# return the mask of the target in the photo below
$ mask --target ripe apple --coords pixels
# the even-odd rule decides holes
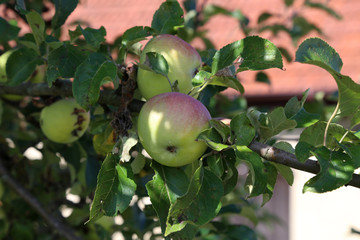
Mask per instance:
[[[87,129],[90,121],[90,113],[85,110],[73,99],[62,99],[42,109],[40,116],[40,123],[41,129],[46,137],[54,142],[61,143],[70,143],[75,141],[83,135]]]
[[[204,130],[209,127],[210,114],[204,105],[199,101],[185,94],[176,92],[158,94],[146,102],[139,113],[138,120],[138,134],[140,141],[147,152],[154,160],[164,165],[174,167],[182,166],[190,163],[198,159],[205,151],[207,147],[205,143],[201,141],[196,141],[197,136]]]
[[[198,67],[201,65],[201,58],[197,51],[188,43],[176,36],[167,34],[161,34],[151,39],[146,45],[140,56],[140,63],[144,63],[146,60],[146,53],[151,52],[155,52],[161,54],[167,61],[169,68],[168,77],[172,85],[177,79],[180,92],[187,94],[192,88],[192,80]],[[137,79],[138,87],[143,97],[146,99],[150,98],[161,93],[171,92],[171,87],[166,77],[144,69],[139,68],[137,75]]]

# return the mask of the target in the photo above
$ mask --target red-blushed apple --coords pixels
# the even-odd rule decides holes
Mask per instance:
[[[61,143],[70,143],[75,141],[81,137],[85,132],[89,126],[90,118],[90,113],[84,109],[73,99],[62,99],[42,109],[40,116],[40,123],[41,129],[45,136],[49,139],[54,142]]]
[[[140,63],[144,63],[146,60],[146,53],[151,52],[155,52],[161,54],[167,61],[169,68],[168,77],[172,85],[177,79],[179,91],[186,94],[192,89],[192,79],[195,75],[197,69],[201,64],[201,58],[198,52],[188,43],[176,36],[167,34],[162,34],[153,38],[147,43],[142,52],[140,58]],[[142,95],[146,100],[158,94],[172,91],[168,80],[163,76],[147,70],[139,68],[137,75],[137,79],[138,87]]]
[[[172,167],[182,166],[191,163],[200,158],[208,146],[202,141],[196,141],[196,139],[201,132],[209,127],[210,114],[205,106],[199,101],[185,94],[176,92],[158,94],[146,102],[139,113],[138,120],[138,135],[141,143],[146,151],[153,159],[161,164]]]

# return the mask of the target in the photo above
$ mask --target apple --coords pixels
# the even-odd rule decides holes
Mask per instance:
[[[138,133],[139,139],[144,148],[153,159],[161,164],[172,167],[179,167],[191,163],[199,158],[205,151],[207,147],[203,141],[195,141],[201,132],[209,127],[210,114],[206,108],[201,102],[190,96],[182,93],[172,92],[159,94],[153,97],[146,102],[140,111],[138,118]]]
[[[0,56],[0,83],[6,83],[8,80],[6,70],[6,64],[8,59],[13,52],[13,50],[9,50],[5,52]],[[6,94],[2,95],[3,98],[12,101],[19,101],[23,99],[23,96],[10,94]]]
[[[54,142],[61,143],[70,143],[75,141],[81,137],[85,132],[89,126],[90,118],[90,113],[84,109],[73,99],[62,99],[42,109],[40,116],[40,123],[41,129],[45,136],[49,139]]]
[[[140,56],[140,63],[144,63],[146,60],[146,53],[151,52],[155,52],[161,54],[167,61],[169,68],[168,77],[172,85],[177,79],[179,91],[186,94],[192,89],[192,79],[195,75],[197,69],[201,63],[201,58],[198,52],[188,43],[176,36],[167,34],[161,34],[151,39],[144,48]],[[143,97],[146,99],[150,98],[161,93],[171,92],[171,87],[168,80],[163,76],[147,70],[139,68],[137,75],[137,79],[138,87]]]

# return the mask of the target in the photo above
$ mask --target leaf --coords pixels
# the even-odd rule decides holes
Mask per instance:
[[[286,6],[289,7],[293,4],[294,0],[284,0]]]
[[[100,87],[103,83],[103,81],[108,80],[115,81],[117,74],[117,69],[115,64],[100,53],[91,53],[87,59],[77,67],[75,74],[73,85],[73,93],[76,100],[82,107],[87,108],[91,105],[95,104],[98,100],[100,95]]]
[[[77,67],[88,57],[79,48],[68,44],[66,44],[54,50],[49,53],[48,62],[48,72],[50,71],[52,77],[47,79],[49,86],[51,86],[55,76],[57,77],[70,78],[74,77]]]
[[[257,20],[258,25],[259,24],[267,20],[273,16],[274,15],[268,12],[264,12],[261,14],[260,15]]]
[[[266,191],[267,181],[267,174],[265,170],[265,166],[262,161],[261,157],[257,154],[253,152],[245,146],[236,146],[235,153],[236,153],[236,157],[239,161],[243,161],[249,168],[249,174],[246,185],[247,190],[249,193],[249,197],[254,197],[260,195]]]
[[[34,11],[32,11],[26,14],[27,23],[28,22],[34,36],[34,38],[38,47],[45,41],[45,23],[40,14]]]
[[[259,133],[261,138],[265,140],[271,137],[276,135],[285,130],[291,129],[295,128],[297,124],[295,120],[290,120],[286,117],[285,112],[283,107],[278,107],[268,114],[268,113],[253,114],[257,111],[251,108],[247,114],[252,124],[256,128]]]
[[[122,62],[125,60],[126,56],[126,52],[129,51],[130,47],[134,44],[138,42],[147,39],[145,38],[154,34],[155,30],[149,27],[137,26],[131,28],[126,30],[122,36],[121,41],[121,46],[119,52],[118,62]]]
[[[197,86],[201,85],[207,81],[211,80],[209,79],[214,75],[211,73],[203,70],[199,70],[201,71],[198,71],[192,80],[192,84],[193,86]]]
[[[311,2],[310,0],[306,0],[304,3],[304,5],[312,8],[319,9],[325,11],[325,12],[339,20],[343,19],[342,18],[342,16],[340,15],[335,11],[331,8],[329,7],[325,4],[318,2]]]
[[[313,151],[314,147],[308,143],[300,140],[297,144],[295,148],[295,152],[296,158],[301,162],[305,162],[311,155],[312,157],[311,151],[312,149]]]
[[[130,166],[121,166],[116,163],[117,159],[116,155],[108,154],[103,163],[99,172],[96,190],[93,202],[90,211],[90,217],[88,222],[93,222],[103,216],[115,216],[118,211],[123,212],[128,206],[132,198],[135,193],[136,187],[136,183],[132,179],[132,174]]]
[[[232,88],[239,92],[243,94],[244,92],[244,88],[240,82],[236,77],[228,76],[216,76],[211,77],[209,84],[212,85],[227,87]]]
[[[355,144],[360,144],[360,140],[352,133],[347,131],[344,127],[338,124],[331,123],[328,130],[327,137],[326,145],[330,148],[334,148],[338,146],[336,142],[341,140],[346,133],[346,137],[343,140],[343,142],[349,142]],[[299,141],[305,142],[315,147],[319,147],[323,145],[325,128],[327,123],[322,121],[321,121],[307,128],[301,133]]]
[[[0,43],[2,44],[6,43],[11,40],[13,40],[17,37],[20,30],[18,27],[11,24],[7,21],[4,18],[0,17]]]
[[[178,219],[179,221],[184,220],[190,221],[197,226],[203,225],[207,223],[211,220],[216,217],[221,208],[221,198],[223,195],[223,186],[221,181],[215,174],[208,170],[204,168],[204,175],[200,190],[195,199],[189,207],[184,213],[183,219]]]
[[[212,118],[209,122],[211,127],[215,129],[218,132],[222,139],[222,142],[225,143],[230,135],[230,127],[226,125],[226,124],[219,120],[213,119]]]
[[[95,29],[87,27],[88,28],[83,29],[79,26],[77,27],[80,28],[80,29],[87,43],[95,49],[97,49],[99,48],[101,43],[105,42],[106,31],[104,27],[102,25],[99,29]]]
[[[202,165],[195,171],[192,177],[186,193],[178,198],[176,200],[170,207],[166,225],[167,225],[166,230],[164,235],[167,236],[172,233],[182,230],[186,226],[187,222],[187,218],[184,214],[198,195],[201,188],[204,177],[204,169]]]
[[[350,129],[354,128],[355,127],[360,124],[360,109],[358,109],[356,113],[352,115],[350,126],[351,126]]]
[[[159,34],[175,34],[178,28],[184,25],[184,21],[183,17],[184,13],[182,9],[177,1],[167,1],[163,3],[162,3],[160,7],[155,13],[152,20],[151,27],[156,30]]]
[[[338,143],[341,148],[349,155],[354,163],[354,168],[356,169],[360,167],[360,145],[346,144],[344,144]]]
[[[352,175],[354,171],[353,162],[351,158],[347,155],[341,152],[331,151],[325,147],[321,147],[313,152],[314,156],[317,158],[320,165],[320,172],[304,184],[303,192],[309,192],[322,193],[334,190],[346,184],[352,179]]]
[[[292,169],[289,167],[284,165],[271,162],[276,168],[278,172],[287,182],[290,186],[293,184],[294,180],[294,175]],[[294,154],[295,152],[295,151],[291,145],[287,142],[278,142],[273,145],[273,146],[284,151]]]
[[[268,162],[265,162],[264,164],[266,168],[267,176],[267,183],[266,188],[263,194],[263,200],[261,206],[263,206],[269,201],[270,201],[273,194],[274,189],[278,175],[278,172],[275,166],[272,164]]]
[[[259,72],[256,74],[255,81],[258,82],[265,83],[269,85],[271,84],[270,80],[267,74],[263,72]]]
[[[169,210],[171,205],[174,204],[177,198],[184,195],[187,191],[189,184],[189,180],[186,174],[183,169],[179,168],[168,167],[161,165],[154,161],[152,161],[151,166],[155,172],[153,179],[146,184],[146,188],[151,201],[153,207],[156,212],[160,222],[161,226],[162,232],[165,233],[167,218]]]
[[[211,148],[217,151],[221,151],[230,147],[227,145],[222,143],[222,139],[219,133],[213,128],[209,128],[201,132],[197,138],[197,141],[203,141]]]
[[[329,72],[333,77],[337,84],[339,92],[339,96],[338,100],[339,102],[340,116],[348,116],[353,114],[359,109],[360,103],[360,85],[354,82],[350,77],[340,74],[341,69],[343,64],[341,59],[338,53],[330,46],[324,41],[318,38],[311,38],[304,41],[299,47],[296,53],[296,61],[302,63],[311,64],[322,68]]]
[[[319,114],[313,114],[308,112],[304,109],[304,105],[308,95],[309,91],[309,89],[303,93],[302,101],[298,101],[297,97],[294,97],[289,100],[285,106],[285,114],[287,118],[294,120],[297,122],[297,128],[302,128],[310,126],[314,124],[321,119]]]
[[[51,23],[53,31],[54,30],[55,30],[62,26],[65,22],[69,15],[73,12],[77,5],[78,4],[78,0],[54,0],[55,10],[55,14],[52,19]]]
[[[234,64],[234,61],[240,57],[241,53],[243,53],[244,49],[244,40],[240,40],[235,42],[234,42],[225,46],[216,52],[214,56],[213,57],[212,66],[211,64],[212,74],[214,74],[215,75],[218,71]]]
[[[160,74],[163,76],[167,77],[167,76],[169,72],[169,68],[168,64],[166,60],[161,54],[154,52],[147,52],[146,55],[146,59],[143,65],[139,63],[139,65],[140,67],[146,70],[151,71],[155,73]]]
[[[8,79],[8,85],[15,86],[20,84],[26,81],[32,75],[36,68],[37,64],[41,62],[40,58],[36,51],[32,49],[26,48],[21,48],[16,50],[11,54],[6,63],[6,71]]]
[[[130,136],[123,136],[122,139],[122,143],[120,151],[121,155],[120,161],[122,162],[126,162],[130,161],[131,157],[130,152],[131,148],[135,146],[138,142],[138,138],[136,132],[132,131],[131,131],[129,135]]]
[[[252,126],[250,121],[246,115],[246,113],[241,113],[233,118],[230,123],[231,133],[231,142],[237,145],[242,146],[247,146],[251,143],[255,136],[256,132],[254,127]]]

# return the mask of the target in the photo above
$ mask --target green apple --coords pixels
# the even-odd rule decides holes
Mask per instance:
[[[157,95],[146,102],[139,113],[138,120],[138,133],[139,139],[144,148],[151,157],[156,161],[164,165],[174,167],[182,166],[191,163],[199,158],[205,151],[207,147],[205,143],[201,141],[195,141],[201,132],[209,127],[210,114],[204,105],[199,101],[194,98],[182,93],[174,92],[170,92]]]
[[[178,37],[173,35],[163,34],[153,38],[147,43],[142,52],[140,58],[140,63],[144,63],[146,60],[146,52],[155,52],[161,54],[167,61],[169,68],[168,78],[173,85],[177,79],[180,92],[187,94],[192,88],[192,80],[198,67],[201,65],[201,58],[197,51],[188,43]],[[147,70],[139,68],[137,75],[137,79],[138,87],[143,97],[146,99],[150,98],[161,93],[171,92],[171,87],[168,80],[163,76]]]
[[[83,135],[87,129],[90,121],[90,113],[85,110],[73,99],[62,99],[42,109],[40,116],[40,125],[42,131],[46,137],[54,142],[61,143],[70,143],[75,141]]]
[[[5,52],[0,56],[0,83],[6,83],[8,80],[6,72],[6,64],[8,59],[13,52],[13,50],[9,50]],[[23,99],[23,96],[16,95],[10,94],[5,94],[1,96],[4,97],[2,98],[12,101],[19,101]]]

